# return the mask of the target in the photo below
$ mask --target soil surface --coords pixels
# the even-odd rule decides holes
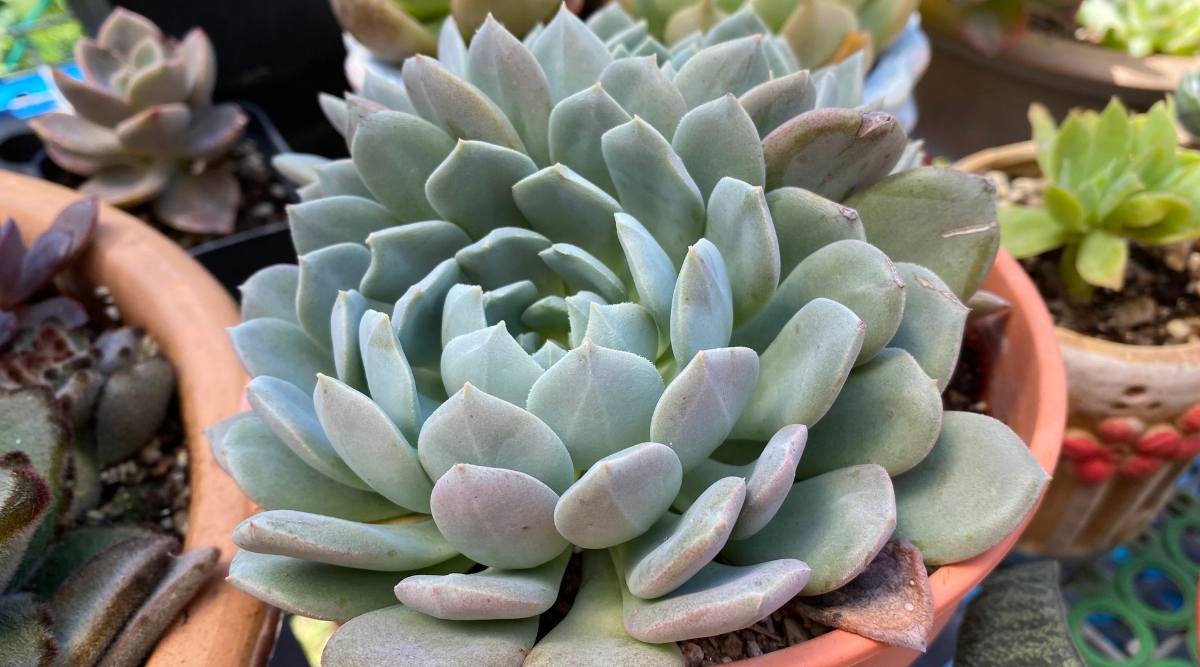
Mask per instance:
[[[1053,251],[1021,262],[1041,292],[1056,324],[1083,334],[1114,342],[1138,345],[1162,345],[1200,342],[1200,295],[1197,290],[1200,277],[1200,247],[1193,243],[1164,246],[1150,246],[1131,242],[1124,287],[1120,292],[1097,287],[1093,301],[1086,303],[1069,299],[1057,272],[1061,251]],[[1040,206],[1045,179],[1021,178],[1010,179],[1002,172],[991,172],[986,175],[996,183],[998,203]]]

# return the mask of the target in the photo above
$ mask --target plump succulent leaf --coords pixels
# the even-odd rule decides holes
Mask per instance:
[[[674,449],[685,471],[691,470],[702,461],[726,439],[754,392],[760,371],[759,357],[751,350],[737,347],[711,349],[697,353],[665,390],[655,407],[650,426],[650,438]]]
[[[267,267],[258,271],[239,287],[241,298],[241,314],[244,321],[259,318],[275,318],[298,324],[295,306],[299,280],[299,270],[297,265],[281,265]]]
[[[0,598],[0,659],[9,664],[36,667],[52,667],[57,653],[59,644],[52,633],[51,622],[45,604],[34,595],[27,593],[17,593]]]
[[[945,390],[955,369],[962,342],[966,320],[970,311],[938,276],[930,271],[914,264],[897,263],[897,270],[906,287],[905,312],[900,326],[888,345],[908,351],[928,376],[936,380],[940,392]]]
[[[857,212],[806,190],[794,187],[784,187],[771,191],[766,197],[772,221],[777,235],[780,259],[780,278],[788,277],[798,264],[818,250],[837,241],[848,240],[866,241],[866,234]]]
[[[507,570],[491,568],[472,574],[418,575],[407,577],[395,586],[396,597],[405,605],[438,619],[464,621],[503,620],[535,617],[552,607],[558,595],[558,587],[571,555],[571,549],[566,549],[559,556],[538,567],[519,570]]]

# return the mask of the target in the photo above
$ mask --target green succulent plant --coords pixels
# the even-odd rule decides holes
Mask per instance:
[[[490,14],[515,34],[522,36],[554,14],[561,0],[430,0],[329,0],[340,26],[380,61],[399,65],[407,58],[418,54],[437,55],[439,39],[471,37]]]
[[[0,661],[7,665],[57,665],[117,667],[141,662],[184,605],[196,594],[215,564],[217,553],[212,547],[171,558],[179,546],[173,538],[130,526],[72,529],[61,535],[61,523],[94,507],[100,499],[99,466],[121,461],[147,444],[161,424],[174,388],[174,369],[138,327],[116,328],[95,337],[87,328],[88,312],[78,301],[64,295],[31,301],[87,244],[97,220],[98,204],[94,197],[68,206],[45,232],[26,247],[12,219],[0,227],[0,307],[0,374],[0,591]]]
[[[126,207],[152,202],[156,217],[179,231],[209,234],[232,233],[241,191],[225,156],[242,135],[248,118],[235,103],[213,105],[211,98],[216,78],[216,58],[206,33],[196,27],[178,42],[168,38],[148,19],[119,7],[104,21],[95,40],[87,38],[77,41],[74,56],[85,77],[81,82],[58,70],[54,71],[55,85],[73,108],[75,113],[48,113],[28,122],[45,144],[49,157],[64,170],[89,178],[78,189],[111,204]]]
[[[236,587],[299,616],[344,622],[323,651],[322,665],[683,665],[675,642],[745,628],[796,596],[832,591],[857,577],[892,535],[908,538],[932,565],[970,558],[1002,540],[1028,512],[1049,478],[1014,433],[989,416],[943,411],[940,396],[956,363],[968,308],[999,247],[993,188],[984,179],[944,168],[895,169],[911,150],[897,119],[879,112],[814,107],[820,95],[811,75],[769,55],[770,33],[740,12],[713,27],[694,53],[659,67],[653,57],[618,57],[574,15],[564,11],[524,45],[495,21],[484,22],[465,54],[405,61],[402,86],[377,81],[343,108],[351,159],[329,162],[289,155],[280,165],[307,185],[310,200],[289,210],[300,265],[264,268],[242,287],[243,322],[229,332],[247,373],[251,409],[208,430],[214,456],[263,512],[239,525],[229,579]],[[535,646],[539,614],[553,606],[573,550],[583,549],[583,583],[568,616]]]
[[[1196,0],[1084,0],[1077,14],[1077,22],[1099,37],[1100,43],[1109,48],[1125,51],[1135,57],[1143,57],[1155,53],[1190,56],[1200,52],[1200,3]]]
[[[938,30],[944,32],[958,32],[968,43],[989,56],[993,56],[1016,42],[1028,32],[1031,19],[1035,16],[1048,17],[1060,23],[1072,25],[1082,0],[921,0],[921,12],[924,19]]]
[[[1089,299],[1097,286],[1120,291],[1124,283],[1129,241],[1147,244],[1168,244],[1200,238],[1200,153],[1179,147],[1173,113],[1168,103],[1159,102],[1145,114],[1130,114],[1115,97],[1103,112],[1073,110],[1059,127],[1045,107],[1034,104],[1029,111],[1039,166],[1047,182],[1043,207],[1007,206],[999,210],[1003,246],[1017,258],[1028,258],[1063,247],[1059,273],[1068,290],[1078,298]]]

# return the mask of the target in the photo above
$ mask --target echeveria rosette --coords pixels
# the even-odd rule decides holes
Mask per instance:
[[[1179,147],[1173,111],[1168,103],[1159,102],[1146,114],[1130,114],[1115,97],[1103,113],[1072,111],[1059,127],[1046,109],[1038,104],[1031,107],[1030,115],[1039,166],[1047,182],[1043,207],[1009,206],[999,209],[1003,246],[1017,258],[1031,257],[1063,247],[1059,274],[1072,296],[1090,300],[1094,286],[1120,291],[1124,283],[1130,241],[1148,244],[1169,244],[1200,238],[1200,152]]]
[[[281,166],[306,182],[310,199],[290,211],[300,264],[263,269],[243,286],[243,324],[231,329],[233,344],[251,377],[248,411],[209,430],[214,456],[264,512],[237,527],[231,583],[292,613],[345,623],[329,641],[322,664],[683,665],[676,641],[746,628],[794,597],[832,591],[859,575],[892,535],[909,538],[934,565],[970,558],[997,543],[1025,517],[1049,478],[1010,429],[987,416],[942,412],[940,396],[958,357],[969,300],[987,274],[998,246],[993,189],[985,179],[942,168],[893,171],[908,151],[906,133],[887,113],[813,106],[819,94],[808,72],[773,71],[759,32],[700,48],[676,70],[659,68],[652,57],[618,58],[572,14],[562,11],[527,47],[492,20],[483,24],[464,57],[445,64],[420,55],[404,63],[404,86],[384,86],[334,109],[352,147],[350,160],[319,163],[292,155]],[[569,615],[535,647],[539,615],[554,604],[573,547],[583,549],[583,586]]]
[[[1140,58],[1156,53],[1190,57],[1200,51],[1200,0],[1083,0],[1077,15],[1078,23],[1094,34],[1101,44],[1109,48],[1124,51],[1135,57]]]
[[[30,120],[30,126],[46,144],[49,157],[64,170],[89,178],[78,189],[110,204],[126,207],[153,201],[155,215],[172,228],[194,233],[225,234],[232,232],[241,191],[225,156],[242,135],[248,118],[235,103],[213,105],[211,98],[216,79],[216,58],[210,41],[202,29],[194,28],[180,42],[167,37],[148,19],[119,7],[106,18],[95,39],[83,38],[75,46],[75,58],[85,78],[81,82],[60,71],[53,72],[56,86],[73,108],[75,113],[50,113]]]

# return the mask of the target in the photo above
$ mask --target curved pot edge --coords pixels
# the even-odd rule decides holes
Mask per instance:
[[[126,322],[144,326],[176,366],[181,407],[191,461],[192,495],[185,549],[216,545],[222,554],[211,580],[164,636],[147,664],[152,667],[183,666],[242,667],[250,664],[264,626],[273,619],[267,606],[223,581],[235,549],[230,537],[234,527],[256,509],[212,458],[203,429],[237,412],[246,378],[224,331],[241,320],[236,306],[220,285],[176,244],[130,215],[105,204],[92,243],[80,259],[81,270],[90,283],[108,286]],[[0,216],[13,216],[27,239],[45,230],[63,207],[82,196],[73,190],[9,172],[0,172]],[[265,664],[265,654],[258,650],[256,664]]]

